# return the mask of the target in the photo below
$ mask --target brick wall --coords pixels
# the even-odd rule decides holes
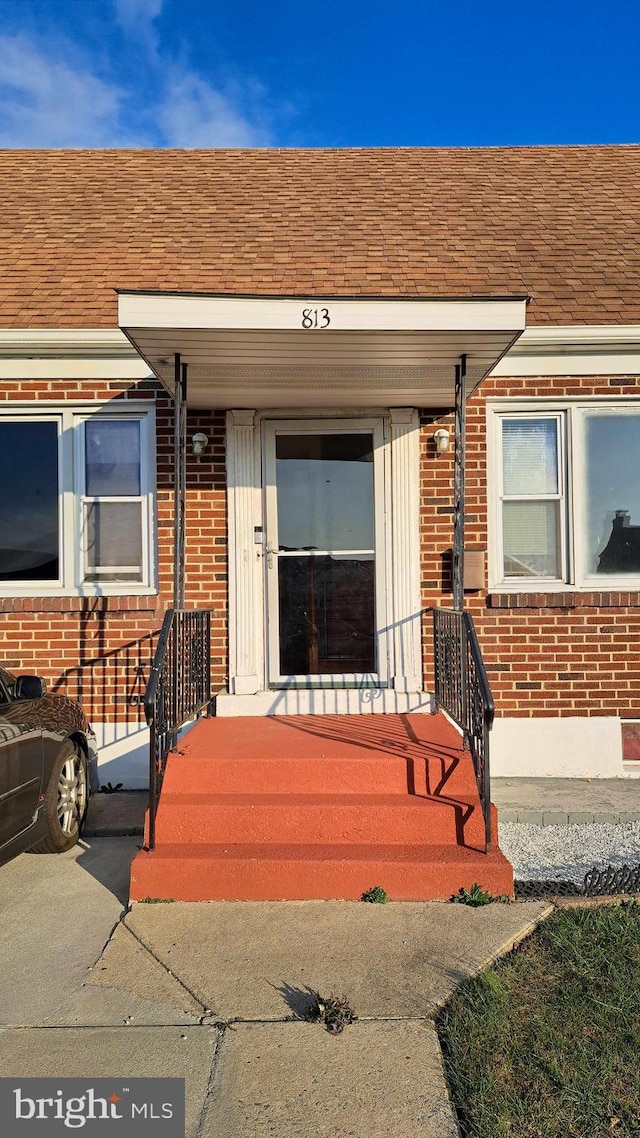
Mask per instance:
[[[118,721],[133,724],[144,721],[140,699],[145,690],[156,641],[166,608],[173,602],[173,405],[162,388],[152,382],[55,381],[2,382],[0,401],[31,400],[43,411],[47,401],[57,404],[73,400],[111,402],[115,406],[130,399],[155,400],[158,442],[157,553],[159,596],[0,598],[0,661],[14,672],[37,673],[46,677],[50,690],[80,699],[90,719],[100,722]],[[214,690],[225,682],[227,665],[226,507],[224,414],[193,412],[188,414],[188,439],[197,431],[205,431],[210,441],[204,456],[198,461],[189,452],[187,472],[186,605],[212,608],[212,680]]]
[[[640,718],[640,591],[587,592],[491,594],[486,590],[465,595],[474,618],[499,716],[514,717],[616,715],[626,718]],[[640,376],[576,377],[489,378],[469,401],[466,485],[466,549],[488,549],[485,425],[487,397],[501,397],[627,396],[640,394]],[[453,415],[438,416],[425,411],[422,415],[421,497],[425,517],[421,540],[423,606],[452,605],[450,555],[453,520],[453,450],[436,458],[432,438],[435,427],[445,425],[453,432]],[[430,620],[425,617],[425,683],[433,689],[430,646]]]

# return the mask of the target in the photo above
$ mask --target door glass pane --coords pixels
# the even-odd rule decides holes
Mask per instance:
[[[545,501],[529,501],[503,502],[504,573],[506,577],[535,577],[556,578],[560,577],[559,550],[559,504],[557,500]]]
[[[375,672],[376,668],[374,630],[374,555],[361,555],[357,557],[292,556],[279,558],[280,672],[285,675]]]
[[[86,496],[140,496],[140,421],[97,419],[85,422],[85,434]]]
[[[504,495],[537,495],[558,493],[558,458],[557,419],[506,419],[502,421]]]
[[[276,474],[278,513],[278,537],[280,550],[372,550],[374,545],[373,508],[373,442],[371,433],[277,435],[276,440]]]
[[[85,580],[90,581],[140,581],[142,577],[141,503],[137,502],[101,502],[86,504],[86,569]]]
[[[0,580],[9,581],[43,580],[54,581],[59,579],[58,435],[56,422],[4,422],[0,424]]]
[[[585,422],[587,497],[587,572],[602,574],[640,574],[640,415],[587,415]]]

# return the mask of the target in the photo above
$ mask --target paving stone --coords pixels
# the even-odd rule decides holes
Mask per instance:
[[[544,811],[542,817],[542,826],[555,825],[568,825],[568,815],[566,812],[552,811]]]

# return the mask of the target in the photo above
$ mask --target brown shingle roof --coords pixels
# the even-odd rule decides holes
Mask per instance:
[[[530,294],[529,324],[640,323],[640,146],[465,149],[0,151],[2,194],[0,242],[0,325],[4,327],[97,327],[117,324],[115,288],[279,295],[483,296]]]

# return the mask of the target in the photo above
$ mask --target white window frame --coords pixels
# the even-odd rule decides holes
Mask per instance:
[[[157,593],[157,576],[155,530],[156,479],[155,446],[155,406],[132,401],[124,405],[100,402],[90,403],[40,404],[38,408],[32,402],[6,403],[0,409],[0,421],[55,421],[58,425],[59,528],[59,553],[60,575],[58,581],[0,581],[0,597],[94,596],[124,596],[151,595]],[[84,424],[89,420],[98,417],[102,419],[134,420],[140,422],[140,495],[117,500],[141,500],[142,580],[138,582],[84,582],[85,549],[83,516],[85,499]],[[115,500],[103,495],[105,501]]]
[[[623,575],[589,574],[586,569],[586,550],[585,543],[587,504],[586,485],[585,420],[590,415],[633,415],[640,418],[640,401],[607,397],[587,399],[576,397],[561,399],[541,398],[536,400],[498,399],[487,401],[487,422],[488,462],[487,473],[489,568],[489,591],[513,593],[567,591],[601,592],[640,589],[640,573]],[[564,483],[564,506],[561,510],[562,558],[562,575],[559,579],[538,577],[505,577],[503,567],[502,503],[502,420],[513,418],[546,418],[559,418],[561,423],[559,456],[560,476]]]
[[[538,584],[556,584],[565,582],[565,568],[568,562],[567,545],[567,492],[565,431],[565,419],[561,413],[550,411],[546,413],[525,412],[514,414],[508,412],[499,414],[498,445],[500,449],[498,465],[498,490],[500,505],[497,516],[499,550],[503,550],[504,543],[503,524],[504,516],[502,507],[505,502],[539,502],[552,501],[558,503],[558,534],[560,575],[550,576],[515,576],[505,579],[505,581],[525,582],[528,587],[532,579]],[[520,421],[526,420],[534,422],[539,419],[553,420],[556,424],[557,464],[557,493],[516,494],[505,494],[504,489],[502,450],[503,433],[501,428],[504,421],[516,419]]]

